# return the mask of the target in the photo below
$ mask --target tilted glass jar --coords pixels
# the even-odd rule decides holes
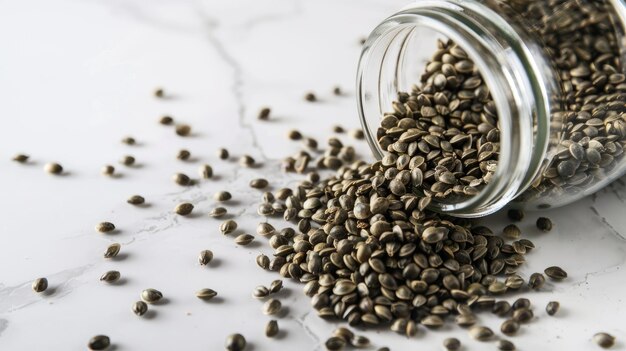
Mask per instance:
[[[463,217],[478,217],[494,212],[509,204],[527,209],[560,206],[597,191],[626,172],[626,81],[624,68],[626,7],[620,0],[419,0],[379,24],[366,41],[358,67],[357,86],[358,107],[364,131],[374,155],[380,160],[385,153],[377,141],[386,133],[380,128],[380,121],[401,92],[411,91],[411,86],[419,81],[426,63],[438,46],[437,42],[451,40],[464,50],[480,72],[497,109],[499,135],[499,152],[497,168],[487,184],[476,195],[455,201],[437,200],[430,205],[433,210]],[[422,121],[417,110],[412,118]]]

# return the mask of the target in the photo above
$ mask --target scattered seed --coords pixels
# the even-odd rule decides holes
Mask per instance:
[[[128,145],[134,145],[136,144],[136,140],[132,137],[128,136],[122,139],[121,142]]]
[[[103,175],[108,176],[113,176],[115,171],[115,168],[111,165],[106,165],[102,167],[101,172]]]
[[[279,292],[283,287],[283,281],[281,280],[275,280],[271,282],[269,289],[269,293],[274,294]]]
[[[346,345],[346,341],[343,339],[339,337],[334,336],[329,338],[325,341],[325,346],[328,351],[336,351],[343,350],[343,349]]]
[[[526,323],[530,321],[534,316],[534,314],[531,309],[525,308],[521,309],[518,309],[514,310],[513,314],[512,319],[520,323]]]
[[[140,205],[145,203],[145,199],[142,196],[138,195],[133,195],[127,199],[127,203],[134,205]]]
[[[141,295],[141,299],[145,302],[150,304],[158,302],[163,296],[161,292],[155,289],[150,288],[142,291]]]
[[[521,231],[516,225],[512,224],[506,226],[503,230],[503,234],[505,238],[515,240],[519,239],[521,235]]]
[[[102,223],[98,223],[95,227],[95,230],[102,233],[108,233],[114,231],[116,227],[115,226],[113,223],[107,222],[100,222]]]
[[[219,229],[221,233],[225,235],[230,233],[237,229],[237,223],[233,220],[226,220],[220,225]]]
[[[117,271],[111,270],[113,271],[108,271],[103,274],[100,278],[100,282],[101,281],[108,283],[113,283],[119,280],[120,276],[121,276],[119,271]]]
[[[227,351],[241,351],[245,350],[246,344],[246,339],[240,334],[230,334],[226,339],[225,343],[225,347]]]
[[[343,95],[343,92],[340,86],[335,86],[333,89],[333,94],[337,96],[339,96]],[[339,133],[341,133],[340,131]]]
[[[540,290],[543,286],[545,282],[545,278],[543,274],[539,273],[532,273],[529,279],[528,285],[531,289],[536,290]]]
[[[472,326],[469,331],[469,335],[473,338],[479,341],[486,341],[492,338],[494,334],[492,330],[490,328],[482,326]]]
[[[611,348],[615,343],[615,337],[607,333],[601,332],[600,333],[596,333],[593,337],[593,341],[601,347],[607,349],[607,348]]]
[[[247,167],[251,167],[255,165],[255,159],[248,155],[244,155],[240,158],[239,162],[241,166]]]
[[[227,149],[223,148],[219,148],[216,153],[219,158],[223,160],[225,160],[229,158],[229,153]]]
[[[520,324],[516,320],[510,319],[502,323],[501,327],[500,329],[503,334],[511,336],[517,333],[520,327]]]
[[[133,156],[127,155],[125,156],[124,156],[120,159],[119,163],[126,166],[131,166],[135,163],[135,159]]]
[[[259,299],[267,297],[269,295],[269,291],[268,288],[262,285],[260,285],[256,287],[253,292],[253,297]]]
[[[118,243],[112,243],[114,244],[109,245],[105,251],[103,256],[105,257],[103,258],[113,258],[117,256],[121,248],[121,245]]]
[[[302,139],[303,136],[302,135],[298,130],[289,130],[287,134],[288,138],[292,140],[298,140]]]
[[[239,245],[245,246],[249,244],[254,240],[254,236],[249,234],[239,234],[235,239],[235,243]]]
[[[56,163],[48,163],[44,166],[44,170],[49,173],[52,174],[58,175],[62,173],[63,172],[63,168],[60,164]]]
[[[304,146],[312,150],[316,150],[318,146],[318,141],[313,138],[312,138],[309,137],[304,139]]]
[[[45,291],[48,287],[48,282],[47,278],[39,278],[34,281],[33,282],[31,286],[33,290],[34,291],[38,293]]]
[[[270,264],[270,260],[269,257],[263,254],[261,254],[257,256],[256,261],[257,265],[263,269],[268,269]]]
[[[263,309],[263,313],[267,315],[273,315],[278,314],[282,306],[281,302],[278,300],[274,299],[270,299],[264,304]]]
[[[177,135],[185,137],[185,136],[189,136],[191,133],[191,126],[186,124],[177,124],[175,127],[175,132]]]
[[[217,292],[209,288],[205,288],[198,290],[196,293],[196,297],[198,297],[200,299],[206,300],[210,300],[216,296],[217,296]]]
[[[356,348],[362,349],[363,348],[367,348],[370,344],[370,339],[362,335],[354,335],[348,342],[349,342],[349,344]]]
[[[189,160],[191,154],[188,150],[184,149],[180,149],[182,150],[179,150],[177,155],[176,158],[180,160]]]
[[[564,279],[568,276],[566,271],[565,271],[561,268],[557,266],[552,266],[545,269],[544,272],[547,276],[555,280],[562,280]]]
[[[214,194],[214,199],[217,201],[221,202],[228,201],[232,199],[232,196],[230,192],[226,191],[220,191]]]
[[[507,213],[509,219],[513,221],[517,222],[521,221],[524,217],[524,213],[522,210],[516,209],[509,209]]]
[[[201,178],[205,179],[209,179],[213,177],[213,170],[211,166],[207,164],[203,164],[199,169],[199,174]]]
[[[174,182],[182,186],[186,186],[191,184],[191,179],[186,175],[182,173],[175,173],[173,177]]]
[[[254,179],[250,181],[250,187],[258,189],[262,189],[267,187],[268,186],[268,182],[267,180],[262,178],[257,178],[259,179]]]
[[[461,342],[456,338],[446,338],[445,340],[444,338],[443,344],[444,348],[449,351],[454,351],[459,350],[461,346]]]
[[[160,124],[165,125],[169,125],[173,124],[174,121],[172,117],[165,115],[167,116],[162,116],[159,121]]]
[[[190,203],[181,203],[176,206],[174,210],[175,213],[182,216],[185,216],[190,215],[194,208],[194,205]]]
[[[546,309],[546,313],[551,316],[555,315],[558,311],[560,307],[560,303],[556,301],[551,301],[547,304]]]
[[[510,341],[508,340],[502,339],[498,341],[498,349],[502,351],[515,351],[516,349],[515,345]]]
[[[550,219],[548,218],[543,217],[539,217],[536,222],[537,228],[545,232],[547,232],[551,230],[552,228],[552,223]]]
[[[213,257],[213,252],[210,250],[204,250],[200,252],[198,259],[199,264],[202,265],[207,265],[212,261]]]
[[[154,96],[158,98],[163,98],[165,95],[164,89],[162,88],[156,88],[154,91]]]
[[[276,336],[279,332],[279,328],[278,324],[276,320],[270,320],[267,324],[265,330],[265,335],[270,338]]]
[[[148,309],[148,305],[143,301],[136,301],[132,306],[132,312],[138,316],[142,316],[146,313]]]
[[[227,214],[227,209],[223,207],[216,207],[210,211],[208,215],[211,217],[218,218],[222,217]]]
[[[12,160],[20,163],[24,163],[28,161],[29,157],[28,155],[22,154],[16,154],[12,159]]]
[[[355,139],[360,140],[364,139],[364,133],[362,129],[354,129],[349,132],[349,135]]]
[[[313,102],[317,101],[317,98],[315,94],[311,92],[307,93],[306,92],[304,99],[309,102]]]
[[[110,339],[108,336],[104,335],[96,335],[90,339],[87,346],[88,346],[89,350],[97,351],[102,350],[106,350],[110,345]]]
[[[270,224],[266,222],[262,222],[257,225],[257,231],[256,229],[257,234],[262,235],[260,236],[268,237],[274,235],[276,231],[274,227]]]

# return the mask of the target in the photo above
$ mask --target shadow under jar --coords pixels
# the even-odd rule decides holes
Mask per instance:
[[[365,43],[358,69],[357,86],[358,108],[367,139],[376,158],[384,161],[387,154],[407,154],[411,158],[424,158],[408,164],[422,168],[424,185],[412,189],[419,195],[432,197],[430,209],[463,217],[475,217],[487,215],[506,206],[534,209],[561,206],[597,191],[625,173],[626,121],[626,79],[624,68],[624,25],[626,21],[626,6],[618,0],[483,0],[419,0],[385,20],[375,28]],[[447,171],[456,177],[441,185],[437,178]],[[474,71],[458,74],[470,67]]]

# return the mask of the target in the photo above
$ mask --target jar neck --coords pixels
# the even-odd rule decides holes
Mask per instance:
[[[357,77],[357,92],[358,106],[362,124],[375,157],[380,158],[385,154],[378,143],[376,134],[381,116],[388,110],[392,100],[409,83],[403,65],[411,55],[407,48],[410,41],[415,40],[420,30],[434,31],[452,40],[465,50],[481,73],[497,108],[500,133],[500,152],[497,169],[490,181],[478,194],[457,203],[434,202],[431,209],[461,217],[478,217],[492,213],[502,208],[528,187],[539,172],[548,144],[550,102],[548,98],[556,91],[558,84],[540,47],[491,9],[478,1],[444,0],[421,0],[388,18],[375,29],[366,42],[360,59]]]

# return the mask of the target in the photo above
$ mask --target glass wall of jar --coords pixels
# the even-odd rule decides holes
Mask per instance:
[[[432,197],[431,209],[464,217],[475,217],[489,214],[509,204],[525,208],[545,208],[567,204],[600,189],[626,172],[626,160],[623,155],[626,144],[626,80],[624,68],[624,24],[626,20],[626,6],[618,0],[419,0],[383,21],[371,34],[365,43],[358,69],[357,84],[358,105],[362,123],[372,150],[383,169],[401,155],[408,155],[410,167],[419,167],[423,176],[411,190],[418,195]]]

